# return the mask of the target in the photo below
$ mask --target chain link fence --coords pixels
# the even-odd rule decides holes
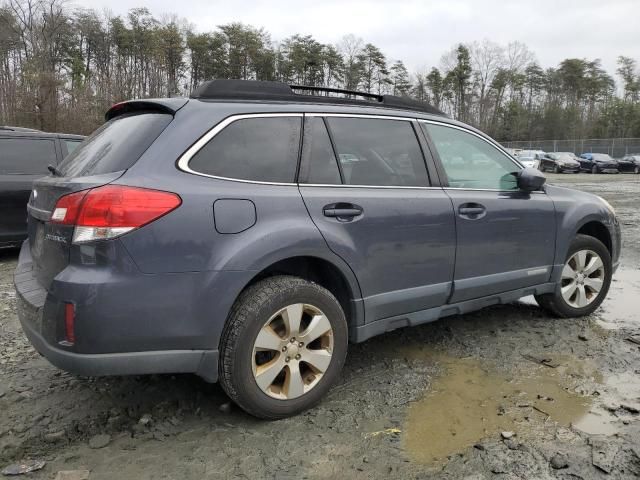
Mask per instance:
[[[578,155],[585,153],[605,153],[610,155],[614,158],[619,158],[629,154],[640,153],[640,138],[611,138],[607,139],[585,139],[563,140],[523,141],[504,142],[502,145],[508,148],[532,150],[542,150],[546,152],[572,152]]]

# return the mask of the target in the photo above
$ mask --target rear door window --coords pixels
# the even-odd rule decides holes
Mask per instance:
[[[331,117],[327,120],[334,142],[345,184],[352,185],[387,186],[425,186],[429,184],[425,161],[412,125],[409,121],[368,118]]]
[[[117,172],[125,170],[131,167],[164,130],[173,118],[170,114],[152,113],[138,113],[117,117],[107,122],[98,129],[62,161],[58,169],[64,177],[86,176]]]
[[[233,122],[217,134],[192,157],[189,163],[189,168],[197,172],[214,176],[235,179],[283,183],[291,183],[295,181],[298,160],[302,117],[298,116],[267,117],[240,119]]]
[[[48,175],[47,165],[56,165],[57,161],[54,140],[20,137],[16,138],[0,138],[0,174]]]

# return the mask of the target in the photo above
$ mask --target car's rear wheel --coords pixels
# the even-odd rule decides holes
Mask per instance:
[[[327,289],[298,277],[278,276],[268,278],[258,282],[241,294],[233,308],[222,335],[219,374],[221,385],[230,397],[247,412],[261,418],[276,419],[294,415],[309,408],[319,401],[337,379],[343,366],[347,351],[348,335],[346,320],[339,302]]]
[[[558,165],[556,164],[553,169],[553,173],[556,173],[557,174],[561,172],[561,171]]]
[[[569,249],[566,261],[562,271],[561,278],[553,293],[545,294],[536,296],[539,305],[560,317],[575,317],[588,315],[595,311],[605,298],[611,283],[612,273],[612,264],[609,252],[603,243],[593,237],[582,235],[577,235]]]
[[[640,174],[640,166],[635,166],[634,171],[635,174]]]
[[[597,174],[598,173],[598,169],[597,166],[594,165],[591,170],[592,175],[593,174]]]

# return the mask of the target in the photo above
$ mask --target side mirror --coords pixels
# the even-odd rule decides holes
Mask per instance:
[[[546,181],[544,174],[535,168],[528,167],[521,170],[517,175],[517,184],[519,189],[527,192],[536,191],[540,190]]]

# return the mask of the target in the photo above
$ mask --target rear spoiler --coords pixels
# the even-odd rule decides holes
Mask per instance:
[[[188,98],[167,98],[163,99],[155,99],[133,100],[125,101],[114,104],[105,114],[105,120],[108,121],[121,115],[137,111],[155,111],[161,113],[167,113],[173,115],[188,102]]]

